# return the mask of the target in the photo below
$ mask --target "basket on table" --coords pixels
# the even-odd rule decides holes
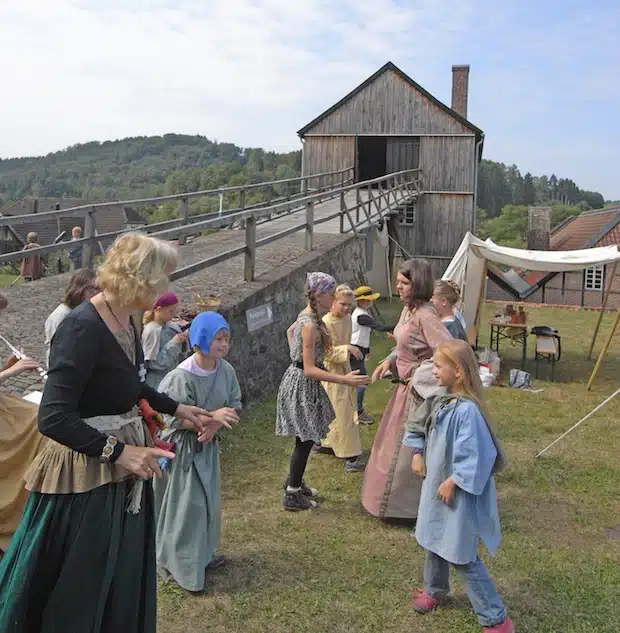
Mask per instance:
[[[217,312],[221,304],[221,299],[214,295],[207,295],[206,297],[196,294],[194,297],[194,303],[199,312],[204,312],[208,311]]]

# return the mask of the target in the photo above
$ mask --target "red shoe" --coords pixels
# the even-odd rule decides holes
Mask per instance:
[[[433,597],[424,590],[415,590],[414,597],[411,605],[412,609],[421,614],[428,614],[441,604],[442,599]]]
[[[503,623],[490,627],[484,627],[484,633],[515,633],[515,629],[514,625],[510,619],[506,618]]]

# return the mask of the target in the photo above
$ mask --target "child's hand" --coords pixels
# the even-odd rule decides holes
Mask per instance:
[[[447,505],[451,505],[453,501],[456,484],[451,476],[440,485],[438,491],[438,495],[441,500]]]
[[[213,420],[212,422],[207,424],[203,428],[198,434],[197,438],[199,443],[207,443],[211,442],[219,430],[223,425],[217,421]]]
[[[425,469],[423,456],[420,452],[413,455],[412,464],[412,472],[417,475],[423,477],[425,476]]]
[[[393,340],[391,341],[396,341],[395,337],[392,332],[386,332],[388,339]]]
[[[359,369],[346,374],[344,378],[343,383],[349,386],[354,388],[363,387],[369,384],[370,378],[366,375],[360,375]]]
[[[357,347],[353,345],[348,345],[349,354],[359,360],[363,360],[363,354],[361,350]]]

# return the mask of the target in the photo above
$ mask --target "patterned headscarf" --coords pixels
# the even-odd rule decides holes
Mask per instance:
[[[326,294],[333,293],[337,285],[336,280],[331,276],[325,273],[319,272],[312,272],[307,274],[307,284],[308,290],[318,294]]]

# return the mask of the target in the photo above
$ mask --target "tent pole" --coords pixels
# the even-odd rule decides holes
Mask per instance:
[[[603,316],[605,310],[607,305],[609,296],[611,292],[613,280],[615,276],[617,265],[617,260],[613,265],[606,292],[604,296],[603,301],[593,335],[591,343],[588,354],[588,359],[591,359],[592,354],[595,343]]]
[[[484,298],[484,294],[485,284],[487,273],[487,261],[485,258],[482,274],[479,290],[479,296],[475,320],[474,322],[475,332],[475,339],[477,343],[479,332],[479,328],[482,310],[482,306]],[[474,338],[472,337],[468,336],[468,339]],[[469,342],[471,343],[471,339]]]
[[[598,371],[604,357],[610,345],[618,325],[620,321],[620,308],[616,314],[611,330],[605,343],[599,355],[598,359],[588,382],[587,389],[590,390]]]

